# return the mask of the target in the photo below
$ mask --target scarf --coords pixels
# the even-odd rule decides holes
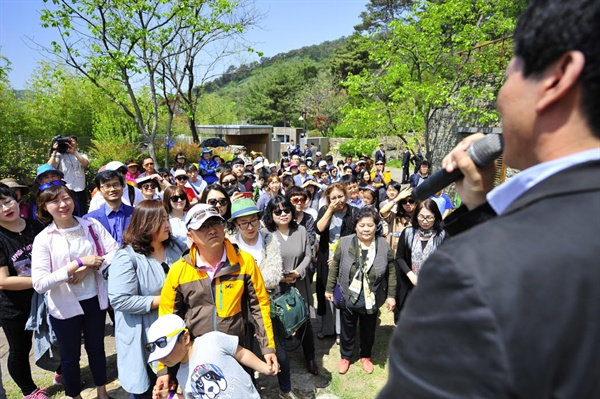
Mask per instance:
[[[358,268],[349,286],[350,298],[353,303],[357,302],[360,296],[361,291],[364,291],[365,308],[367,313],[370,314],[376,311],[375,306],[375,296],[371,289],[368,274],[373,265],[376,254],[376,239],[374,238],[368,248],[366,259],[363,260],[362,253],[363,245],[359,242],[357,236],[354,239],[354,246],[358,251]]]
[[[417,276],[420,270],[423,263],[431,254],[435,250],[433,242],[433,239],[436,235],[436,231],[426,232],[419,228],[416,228],[413,240],[411,247],[411,261],[412,265],[411,269]],[[423,249],[422,241],[426,241],[427,243]]]

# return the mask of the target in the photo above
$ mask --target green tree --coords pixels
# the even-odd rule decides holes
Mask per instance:
[[[299,96],[303,88],[316,78],[318,71],[317,65],[313,62],[308,60],[285,62],[279,61],[267,68],[258,72],[247,89],[244,99],[244,105],[253,121],[278,126],[289,126],[290,122],[295,123],[302,110],[303,105],[299,103]]]
[[[227,25],[227,19],[237,3],[225,0],[146,0],[132,1],[110,0],[44,0],[53,4],[52,9],[42,10],[42,23],[44,27],[57,29],[62,41],[53,43],[53,51],[67,64],[99,88],[133,120],[151,155],[155,156],[153,143],[158,130],[161,102],[164,98],[164,92],[175,93],[171,89],[163,90],[168,81],[159,72],[160,66],[171,65],[172,58],[184,54],[190,46],[199,45],[197,40],[188,41],[193,34],[211,34]],[[185,63],[179,65],[190,66]]]
[[[525,6],[524,1],[501,0],[493,2],[482,0],[454,0],[445,2],[420,1],[404,19],[389,23],[390,33],[384,41],[375,39],[369,45],[371,58],[379,67],[373,71],[364,71],[359,75],[351,75],[346,82],[350,101],[343,110],[345,120],[339,130],[348,130],[360,133],[369,126],[371,130],[366,136],[381,134],[401,134],[411,131],[424,132],[427,146],[431,144],[431,128],[430,124],[437,112],[449,107],[460,112],[465,119],[486,122],[498,119],[492,101],[501,83],[506,64],[511,55],[508,43],[494,40],[507,36],[512,32],[517,16]]]
[[[402,18],[402,14],[410,10],[413,4],[418,1],[412,0],[370,0],[368,4],[366,5],[367,11],[361,12],[360,17],[363,21],[354,27],[355,31],[360,32],[367,32],[372,33],[381,30],[387,30],[390,22]]]
[[[346,100],[346,96],[340,88],[336,78],[324,70],[320,70],[316,78],[306,85],[299,96],[299,103],[308,111],[307,116],[315,128],[321,135],[326,136],[338,122],[341,117],[340,109]]]

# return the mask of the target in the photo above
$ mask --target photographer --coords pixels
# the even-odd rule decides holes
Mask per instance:
[[[85,175],[85,170],[89,165],[89,161],[86,155],[82,154],[77,151],[77,139],[73,134],[66,137],[57,136],[52,140],[52,144],[50,158],[47,163],[63,173],[65,182],[67,183],[67,187],[74,192],[76,199],[76,208],[74,212],[75,216],[82,216],[87,213],[87,197]]]

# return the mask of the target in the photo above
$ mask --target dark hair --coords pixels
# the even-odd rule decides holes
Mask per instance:
[[[185,205],[184,209],[189,208],[190,204],[186,193],[184,188],[177,186],[168,186],[165,190],[163,194],[163,205],[167,213],[170,214],[173,209],[170,200],[171,197],[175,195],[185,195]]]
[[[391,180],[386,186],[386,191],[387,189],[387,188],[392,187],[396,190],[399,191],[401,191],[401,183],[394,180]]]
[[[343,167],[345,164],[346,163],[342,160],[338,160],[338,163],[337,161],[336,166],[340,165],[340,163]]]
[[[136,164],[138,163],[135,159],[131,158],[132,159],[128,159],[125,163],[125,166],[128,167],[130,166],[127,166],[131,163],[136,163]],[[139,168],[139,165],[137,165],[135,166]]]
[[[585,58],[585,63],[578,80],[582,91],[582,96],[580,100],[581,107],[595,136],[600,137],[600,115],[597,111],[600,105],[600,42],[598,38],[600,34],[600,28],[598,22],[600,18],[600,3],[596,0],[532,0],[523,14],[519,18],[514,33],[515,55],[524,61],[523,75],[527,77],[531,75],[539,75],[568,51],[581,51]]]
[[[357,177],[352,174],[348,174],[350,175],[342,175],[339,181],[340,183],[344,185],[348,185],[354,183],[358,183]]]
[[[368,217],[372,217],[374,221],[375,225],[379,225],[381,218],[377,209],[372,207],[367,206],[365,207],[355,209],[352,216],[353,224],[355,225],[363,218]]]
[[[431,163],[429,161],[425,160],[424,160],[419,163],[419,167],[424,166],[429,166],[427,167],[431,168]]]
[[[231,166],[238,165],[240,165],[245,166],[245,161],[243,159],[239,158],[236,158],[231,161]]]
[[[232,171],[231,165],[227,164],[221,164],[215,168],[215,173],[220,175],[220,174],[225,172],[226,171]]]
[[[231,201],[230,197],[227,192],[223,187],[218,184],[209,184],[204,190],[200,198],[199,203],[206,203],[208,195],[211,191],[217,191],[223,194],[227,200],[228,203],[226,212],[223,218],[228,221],[231,217]]]
[[[434,224],[432,228],[434,230],[440,230],[440,226],[442,221],[442,217],[438,206],[436,202],[430,199],[427,199],[422,202],[418,202],[416,205],[412,216],[411,223],[416,229],[419,225],[418,220],[418,215],[421,209],[425,208],[434,214],[435,218]]]
[[[57,185],[52,185],[43,191],[38,191],[36,195],[36,215],[41,222],[45,223],[49,223],[53,221],[53,218],[48,211],[44,209],[45,204],[56,199],[61,192],[64,191],[69,195],[74,203],[75,205],[75,196],[73,192],[65,185],[55,186]]]
[[[264,211],[263,216],[263,222],[268,231],[273,232],[277,230],[277,226],[274,221],[272,213],[279,208],[280,204],[284,208],[290,209],[291,213],[291,219],[289,225],[290,233],[295,231],[298,225],[296,221],[295,222],[296,216],[295,208],[287,198],[281,195],[276,195],[269,201]]]
[[[173,171],[175,171],[180,170],[180,169],[185,171],[185,164],[177,163],[173,165]]]
[[[195,164],[191,164],[185,164],[184,169],[186,173],[188,173],[192,171],[198,172],[198,169]]]
[[[305,199],[309,199],[310,193],[309,195],[308,190],[305,188],[297,186],[293,186],[289,188],[288,188],[285,193],[285,197],[290,201],[292,197],[301,196]]]
[[[373,204],[370,206],[376,207],[374,208],[379,209],[379,204],[380,204],[378,191],[371,186],[364,186],[360,187],[359,185],[359,192],[362,191],[369,191],[372,195],[374,199]]]
[[[220,175],[218,181],[221,186],[224,178],[228,176],[232,176],[234,177],[236,181],[238,181],[237,176],[233,173],[231,169],[229,169],[220,173]],[[237,183],[236,184],[237,186]]]
[[[330,161],[333,162],[333,156],[331,155],[326,155],[325,158],[324,158],[326,162]]]
[[[3,183],[0,183],[0,199],[5,198],[12,198],[16,200],[17,200],[17,196],[15,191],[8,186]]]
[[[135,207],[129,224],[123,233],[122,239],[123,241],[123,247],[131,245],[134,251],[143,255],[149,255],[153,253],[155,249],[151,245],[153,238],[160,230],[165,217],[168,217],[165,210],[162,202],[157,200],[144,200],[139,203]],[[163,241],[163,245],[167,245],[171,239],[171,233],[167,239]]]
[[[104,170],[106,171],[99,172],[96,176],[94,180],[95,184],[98,189],[100,189],[101,185],[102,184],[106,182],[114,179],[117,178],[121,185],[122,187],[124,184],[122,174],[121,174],[114,170]]]
[[[282,186],[284,190],[286,190],[291,187],[295,186],[295,183],[292,176],[286,175],[282,180]]]

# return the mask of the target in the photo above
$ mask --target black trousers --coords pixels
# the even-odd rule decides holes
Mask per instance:
[[[29,331],[25,330],[27,316],[21,316],[10,319],[0,319],[0,323],[3,329],[9,345],[9,352],[7,362],[8,372],[21,391],[24,396],[31,394],[37,387],[32,378],[31,369],[29,361],[29,354],[32,347],[32,343],[33,331]]]
[[[81,191],[74,191],[74,193],[76,200],[76,206],[74,212],[75,215],[81,217],[87,214],[88,206],[87,192],[88,191],[85,190]]]
[[[352,356],[355,342],[356,330],[357,324],[359,325],[360,337],[360,348],[359,352],[360,358],[370,358],[375,338],[375,330],[377,324],[378,312],[372,314],[360,313],[346,309],[340,311],[341,322],[340,343],[340,349],[341,357],[345,359],[350,360]]]

